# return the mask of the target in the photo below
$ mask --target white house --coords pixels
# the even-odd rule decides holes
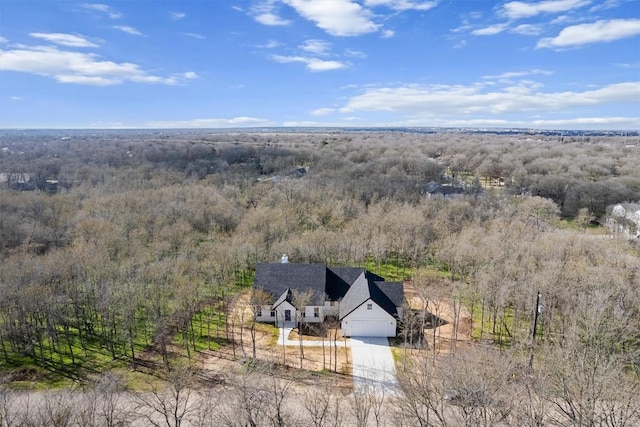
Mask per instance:
[[[624,203],[615,205],[611,209],[610,214],[607,219],[606,224],[615,235],[620,235],[630,237],[640,238],[640,204],[634,203]]]
[[[301,264],[289,263],[287,258],[283,256],[283,262],[271,264],[257,264],[254,282],[254,309],[256,321],[272,322],[278,326],[295,327],[300,320],[306,323],[323,322],[328,316],[340,320],[343,336],[375,336],[392,337],[396,336],[397,324],[402,315],[402,305],[404,301],[403,283],[397,282],[385,282],[383,278],[362,268],[342,267],[328,267],[322,264]],[[303,307],[295,306],[303,303]]]

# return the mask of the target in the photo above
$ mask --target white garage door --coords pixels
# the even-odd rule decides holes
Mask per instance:
[[[343,334],[347,336],[356,337],[382,337],[395,336],[394,326],[392,321],[388,320],[349,320],[348,323],[343,322]]]

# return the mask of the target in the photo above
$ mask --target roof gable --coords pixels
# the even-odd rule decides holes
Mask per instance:
[[[292,298],[292,294],[290,289],[286,289],[280,297],[276,300],[272,306],[272,310],[276,308],[284,302],[286,301],[290,303],[291,303]]]
[[[353,284],[340,304],[340,309],[339,318],[341,320],[370,299],[392,316],[397,316],[397,311],[396,306],[392,300],[381,290],[374,280],[370,280],[364,272]]]
[[[344,298],[350,287],[365,270],[363,268],[351,267],[327,267],[326,286],[325,290],[329,300],[334,301],[338,301]]]

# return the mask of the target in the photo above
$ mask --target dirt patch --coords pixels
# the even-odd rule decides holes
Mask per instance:
[[[454,346],[458,347],[461,342],[467,342],[471,341],[472,323],[471,313],[465,306],[455,301],[451,298],[438,296],[445,294],[445,284],[440,280],[423,289],[413,281],[404,281],[405,297],[410,308],[416,310],[425,310],[442,320],[435,328],[427,328],[423,332],[430,345],[433,346],[434,336],[436,353],[441,354],[449,353]]]
[[[303,327],[303,332],[300,336],[298,329],[293,329],[288,338],[290,340],[299,340],[301,336],[303,341],[320,341],[324,338],[326,340],[333,340],[335,339],[340,340],[345,339],[340,328],[319,328],[314,325],[310,325]]]
[[[343,383],[342,387],[351,387],[351,364],[350,351],[342,337],[338,328],[338,339],[336,347],[328,342],[330,332],[333,337],[336,330],[328,330],[326,336],[327,342],[325,347],[302,347],[303,356],[301,359],[301,349],[297,343],[298,337],[297,330],[289,335],[288,340],[295,340],[297,344],[282,346],[277,339],[279,331],[275,326],[267,324],[254,322],[252,310],[249,301],[250,293],[240,294],[233,302],[229,324],[229,328],[221,331],[222,338],[229,343],[214,351],[205,350],[198,353],[198,364],[200,368],[212,375],[225,373],[238,368],[239,364],[254,357],[254,340],[256,359],[274,364],[283,369],[303,369],[308,371],[329,373],[335,371],[337,380]],[[314,334],[302,334],[303,340],[321,341],[317,331],[307,331]]]

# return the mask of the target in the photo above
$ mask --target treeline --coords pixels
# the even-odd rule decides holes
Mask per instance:
[[[397,201],[416,203],[429,181],[472,184],[476,177],[486,186],[503,186],[511,194],[529,194],[551,199],[559,206],[563,217],[574,218],[582,207],[600,219],[610,204],[640,199],[640,173],[636,166],[640,157],[640,143],[637,137],[579,137],[445,133],[423,134],[381,132],[377,133],[261,133],[205,134],[193,132],[169,133],[124,131],[91,135],[77,132],[65,137],[63,133],[3,134],[0,155],[0,171],[7,173],[28,173],[41,182],[58,179],[66,185],[96,186],[126,173],[131,186],[146,188],[143,181],[158,180],[178,182],[185,179],[206,179],[236,184],[248,179],[291,174],[296,167],[308,166],[315,183],[348,192],[349,196],[368,203],[374,197],[391,198]],[[113,187],[122,188],[123,183],[110,182]]]
[[[141,353],[154,350],[167,367],[176,350],[190,359],[200,350],[235,343],[228,311],[233,294],[250,283],[255,263],[277,261],[284,252],[294,262],[328,263],[412,272],[426,306],[450,297],[458,314],[463,305],[472,312],[471,336],[491,350],[481,358],[490,359],[499,351],[509,374],[504,376],[488,363],[473,376],[447,376],[432,367],[475,360],[452,346],[450,360],[433,353],[422,365],[406,359],[403,385],[407,399],[401,413],[408,425],[494,425],[498,422],[537,425],[513,419],[515,409],[500,411],[509,397],[501,394],[511,386],[531,399],[531,414],[543,420],[562,419],[573,425],[599,425],[579,421],[605,419],[604,408],[633,422],[640,415],[611,406],[613,390],[626,390],[628,407],[636,408],[640,359],[640,266],[637,242],[610,239],[603,233],[589,232],[593,220],[604,214],[606,203],[638,199],[640,147],[618,138],[528,141],[525,136],[426,135],[383,133],[159,135],[127,133],[65,138],[48,134],[2,140],[0,171],[36,173],[37,166],[53,164],[54,177],[74,183],[56,194],[0,189],[0,362],[2,370],[33,365],[84,380],[91,373],[138,361]],[[430,181],[482,186],[484,192],[448,199],[425,197],[422,187]],[[537,292],[542,293],[539,323],[534,343],[532,326]],[[436,405],[445,398],[458,403],[442,414]],[[583,191],[578,199],[567,196],[592,185],[608,195]],[[434,272],[447,280],[444,288],[431,279]],[[544,195],[542,188],[556,188],[557,193]],[[557,183],[549,187],[535,187],[542,182]],[[479,395],[475,381],[486,386]]]

